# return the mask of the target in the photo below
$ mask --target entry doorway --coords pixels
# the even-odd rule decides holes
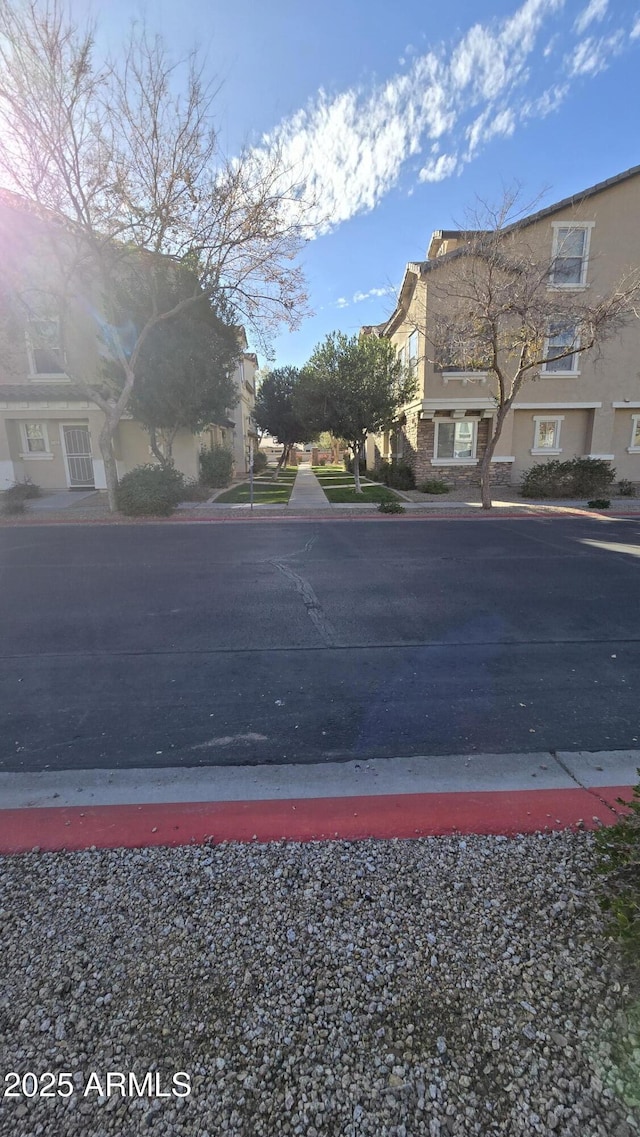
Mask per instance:
[[[68,485],[70,489],[79,488],[95,488],[94,473],[90,433],[87,426],[75,424],[62,424],[61,428],[63,447],[63,454]]]

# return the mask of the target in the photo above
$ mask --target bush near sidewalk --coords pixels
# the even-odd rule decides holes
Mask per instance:
[[[28,478],[23,481],[16,483],[8,488],[2,495],[2,512],[6,515],[16,515],[24,512],[26,507],[26,501],[32,499],[39,497],[41,493],[40,487],[31,482]]]
[[[372,479],[390,487],[401,490],[410,490],[415,488],[415,477],[413,469],[410,464],[401,462],[390,462],[383,459],[376,470],[369,475]]]
[[[593,498],[602,496],[611,486],[617,473],[606,460],[581,458],[576,457],[567,461],[554,460],[533,465],[522,477],[520,492],[522,497],[531,498]]]
[[[116,491],[116,501],[118,510],[128,516],[169,516],[184,496],[184,477],[175,467],[147,464],[135,468],[121,478]]]
[[[233,457],[230,450],[222,446],[214,446],[207,449],[203,448],[199,455],[200,479],[203,484],[212,488],[224,488],[230,484],[233,472]]]

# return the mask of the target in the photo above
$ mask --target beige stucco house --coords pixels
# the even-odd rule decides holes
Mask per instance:
[[[93,377],[99,352],[100,301],[91,281],[79,280],[64,352],[60,342],[60,321],[47,298],[50,294],[48,284],[47,243],[43,227],[51,223],[14,195],[0,189],[0,250],[3,264],[13,266],[0,278],[0,340],[4,349],[0,371],[0,490],[26,478],[45,490],[106,488],[105,474],[98,441],[103,419],[102,411],[71,383],[66,371],[71,356],[76,376],[83,368]],[[214,424],[198,437],[185,430],[178,433],[173,445],[174,465],[190,478],[198,478],[198,454],[201,447],[219,443],[232,449],[236,474],[246,473],[250,439],[254,432],[253,419],[257,357],[249,351],[245,330],[238,327],[241,355],[234,377],[239,399],[223,422]],[[126,413],[118,427],[114,446],[119,476],[139,465],[154,461],[144,427]],[[29,306],[21,303],[17,293],[26,281],[30,291]]]
[[[416,368],[418,395],[403,410],[396,431],[367,441],[367,460],[369,464],[394,455],[412,464],[418,482],[439,477],[456,486],[478,481],[477,467],[496,411],[491,374],[455,362],[436,364],[434,324],[446,290],[441,287],[466,238],[461,231],[438,231],[433,234],[425,260],[408,263],[394,313],[386,323],[362,329],[363,333],[390,337],[404,360]],[[493,461],[493,481],[497,484],[517,484],[524,470],[546,458],[596,457],[611,460],[619,477],[640,483],[640,319],[632,319],[620,333],[605,343],[599,351],[574,355],[542,367],[538,376],[525,383],[505,423]],[[626,272],[640,268],[640,165],[537,212],[519,223],[514,238],[547,255],[555,266],[548,287],[562,293],[601,295],[613,288]],[[563,333],[552,327],[546,345],[560,350]]]

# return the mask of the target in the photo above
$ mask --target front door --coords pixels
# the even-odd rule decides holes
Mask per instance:
[[[64,425],[62,428],[67,475],[69,488],[94,488],[94,475],[90,434],[87,426],[78,425]]]

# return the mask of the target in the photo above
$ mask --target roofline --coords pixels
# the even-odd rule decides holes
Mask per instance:
[[[584,200],[620,183],[640,174],[640,165],[636,165],[621,173],[567,197],[524,218],[505,227],[504,232],[511,232],[529,225],[552,214],[570,206],[580,203]]]
[[[640,165],[636,165],[624,171],[542,209],[505,227],[502,233],[513,233],[566,208],[577,204],[610,188],[640,174]],[[402,315],[401,300],[407,279],[410,273],[417,278],[439,266],[464,254],[467,248],[462,245],[450,252],[430,260],[407,262],[395,309],[384,327],[383,335],[388,335],[390,327],[397,316]],[[432,236],[438,235],[442,240],[461,236],[465,230],[435,230]]]

